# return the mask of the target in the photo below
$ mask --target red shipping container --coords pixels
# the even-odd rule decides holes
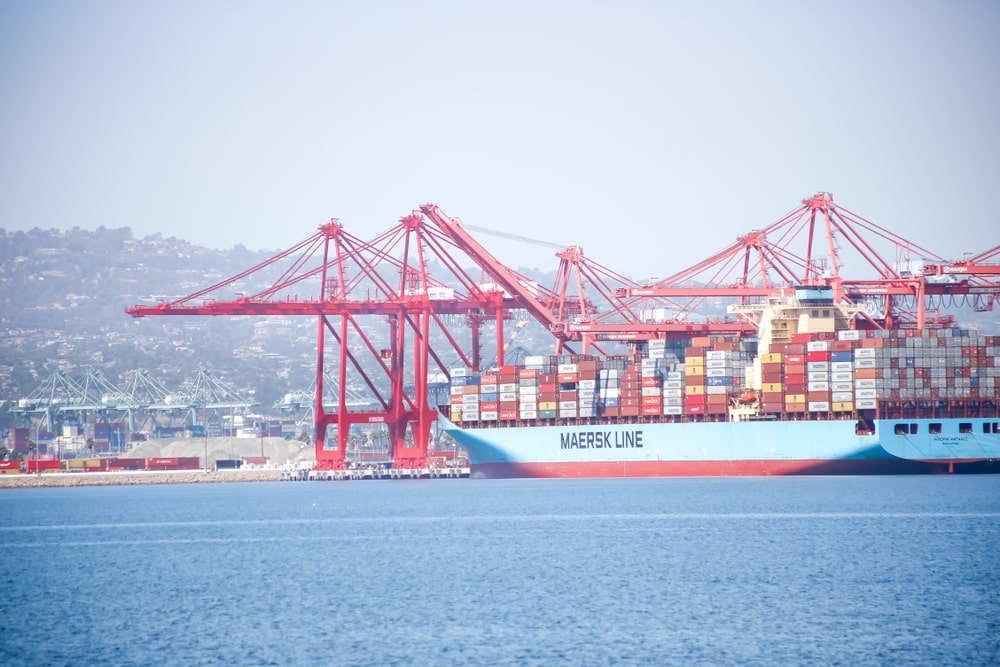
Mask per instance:
[[[515,408],[514,410],[501,410],[499,413],[499,420],[516,420],[518,417],[518,412]]]
[[[658,377],[641,377],[641,387],[657,387],[662,386],[662,379]]]
[[[658,415],[662,414],[662,406],[658,405],[646,405],[641,407],[641,414],[647,416]]]
[[[499,410],[499,406],[498,402],[480,402],[480,412],[494,412]]]
[[[495,374],[483,374],[480,378],[480,385],[485,384],[498,384],[498,376]]]
[[[538,377],[539,373],[538,369],[530,369],[520,368],[518,374],[518,376],[523,379],[533,379]]]
[[[57,460],[48,460],[26,459],[25,462],[25,469],[28,471],[51,470],[57,470],[61,468],[61,462]]]
[[[659,396],[644,396],[641,400],[642,406],[660,406],[663,399]]]
[[[692,407],[704,407],[706,403],[705,395],[690,395],[685,397],[684,405],[686,409]]]
[[[787,368],[788,365],[804,365],[806,362],[804,353],[796,353],[794,354],[785,354],[783,360]]]
[[[822,362],[830,360],[830,351],[811,351],[806,353],[806,358],[807,362]]]
[[[790,374],[786,374],[784,378],[784,383],[786,387],[786,393],[788,385],[794,385],[803,384],[807,382],[807,377],[805,373],[794,373]]]
[[[557,376],[559,383],[576,383],[579,378],[579,373],[562,373]]]
[[[627,407],[619,406],[620,416],[640,416],[640,408],[637,406],[631,407]]]

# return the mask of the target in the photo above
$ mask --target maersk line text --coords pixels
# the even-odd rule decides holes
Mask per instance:
[[[643,433],[640,429],[635,431],[614,432],[608,431],[588,431],[565,433],[560,435],[562,449],[613,448],[643,448]]]

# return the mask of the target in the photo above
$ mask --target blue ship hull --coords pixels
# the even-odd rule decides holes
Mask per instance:
[[[598,477],[721,476],[807,474],[875,474],[949,472],[963,465],[1000,460],[1000,434],[997,419],[940,419],[876,420],[874,434],[858,434],[854,420],[620,423],[577,425],[488,426],[481,423],[475,428],[460,427],[443,418],[443,426],[467,452],[473,477]],[[979,466],[992,471],[992,465]]]

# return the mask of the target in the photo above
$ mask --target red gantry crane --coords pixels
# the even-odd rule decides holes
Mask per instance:
[[[336,218],[297,245],[237,275],[185,297],[151,306],[136,305],[125,310],[132,316],[224,316],[247,315],[314,316],[318,319],[315,406],[316,459],[319,469],[343,469],[350,426],[362,423],[384,423],[389,431],[394,467],[421,468],[426,464],[430,428],[438,413],[428,404],[428,375],[449,373],[440,355],[430,347],[432,331],[447,340],[462,364],[478,371],[482,362],[478,330],[486,321],[496,322],[497,364],[504,365],[504,325],[513,310],[526,311],[550,325],[557,321],[550,311],[560,299],[556,295],[501,265],[476,244],[461,246],[415,211],[375,239],[366,242],[348,233]],[[352,410],[347,406],[348,374],[374,395],[378,409]],[[468,355],[441,319],[448,315],[463,315],[473,328],[471,350]],[[323,367],[332,361],[338,374],[336,408],[329,414],[324,409]],[[367,332],[362,319],[371,315],[388,323],[388,336],[378,344]],[[462,267],[462,252],[479,248],[481,253],[470,257],[489,278],[477,281]],[[251,295],[237,294],[237,285],[266,280],[266,286]],[[336,429],[336,447],[326,445],[328,426]],[[557,313],[573,313],[586,306],[566,304]],[[422,210],[444,217],[434,204],[427,204]],[[431,277],[430,266],[439,267],[443,277]]]
[[[652,285],[618,291],[617,296],[627,304],[672,302],[685,304],[676,311],[675,321],[684,321],[708,299],[729,297],[743,306],[776,295],[791,295],[797,285],[830,287],[836,303],[856,304],[865,303],[873,306],[854,323],[859,328],[880,328],[940,326],[952,323],[952,317],[932,317],[931,312],[957,297],[971,297],[990,306],[1000,290],[1000,281],[930,281],[927,276],[966,274],[980,276],[997,276],[996,266],[981,264],[1000,250],[988,251],[966,262],[949,265],[924,263],[942,261],[938,255],[835,204],[830,193],[818,193],[787,215],[763,229],[750,232],[710,258]],[[842,257],[848,253],[867,267],[858,272],[872,274],[865,278],[846,278]],[[893,252],[891,260],[876,248],[888,246]]]

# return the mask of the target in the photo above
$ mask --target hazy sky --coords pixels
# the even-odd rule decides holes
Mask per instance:
[[[140,237],[158,232],[215,248],[283,249],[310,235],[331,217],[339,217],[355,236],[372,238],[423,202],[432,201],[468,224],[581,247],[589,257],[632,277],[665,276],[711,255],[741,234],[775,221],[817,191],[831,191],[837,203],[948,258],[1000,244],[994,197],[1000,183],[1000,5],[996,1],[564,2],[333,2],[0,0],[0,229],[129,227]],[[478,237],[510,265],[554,267],[553,250]]]

